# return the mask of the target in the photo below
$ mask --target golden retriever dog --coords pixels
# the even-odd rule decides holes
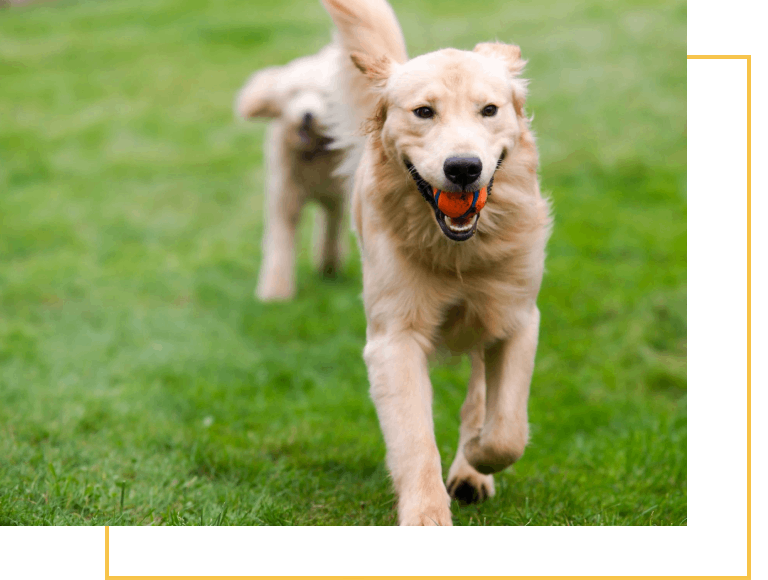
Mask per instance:
[[[253,75],[239,93],[236,106],[238,114],[245,119],[260,118],[271,119],[265,143],[267,178],[262,264],[256,294],[262,301],[291,299],[295,293],[295,239],[301,211],[308,201],[316,201],[321,207],[316,228],[315,257],[322,275],[333,276],[338,269],[342,251],[343,218],[347,199],[343,179],[334,175],[342,154],[330,148],[331,141],[327,133],[327,122],[333,90],[334,72],[338,62],[338,47],[328,46],[316,54],[297,59],[284,66],[264,69]]]
[[[524,66],[519,47],[500,43],[480,43],[471,51],[444,49],[408,60],[400,27],[386,0],[321,0],[339,32],[338,80],[340,108],[333,116],[332,136],[348,151],[350,161],[342,169],[354,173],[352,213],[363,262],[363,294],[368,334],[364,351],[371,389],[387,449],[387,462],[398,499],[398,518],[401,525],[451,525],[450,498],[474,502],[494,495],[493,475],[521,458],[528,440],[527,404],[537,345],[540,314],[536,303],[544,268],[545,248],[550,229],[549,205],[540,193],[537,174],[538,154],[525,112],[526,84],[519,76]],[[472,366],[467,395],[461,411],[458,450],[444,485],[434,431],[428,361],[438,349],[469,354]]]

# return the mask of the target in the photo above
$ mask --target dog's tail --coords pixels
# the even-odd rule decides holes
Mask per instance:
[[[340,43],[347,53],[363,53],[375,58],[386,57],[400,63],[405,62],[407,58],[405,43],[399,24],[391,7],[385,0],[321,0],[338,30]]]
[[[371,61],[385,59],[401,64],[408,59],[403,35],[393,10],[386,0],[321,0],[336,26],[335,42],[341,48],[336,72],[338,92],[332,118],[334,135],[337,146],[348,151],[347,158],[338,170],[340,174],[350,177],[354,174],[362,150],[363,136],[362,125],[373,115],[378,98],[373,86],[352,59],[352,55],[368,57]]]

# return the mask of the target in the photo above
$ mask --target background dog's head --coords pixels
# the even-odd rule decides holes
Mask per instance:
[[[329,81],[332,75],[324,69],[330,66],[331,51],[327,48],[317,54],[298,59],[282,67],[272,67],[261,70],[252,75],[241,90],[237,98],[236,107],[237,113],[242,117],[248,119],[258,118],[279,119],[286,125],[286,139],[293,148],[302,153],[313,154],[326,150],[331,140],[327,136],[327,121],[329,110]]]

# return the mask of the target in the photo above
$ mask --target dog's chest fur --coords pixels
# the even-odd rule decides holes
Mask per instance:
[[[516,330],[525,324],[532,298],[531,284],[516,283],[513,277],[494,278],[481,276],[457,281],[452,293],[456,297],[454,302],[445,301],[441,304],[436,342],[454,352],[466,352],[480,344],[486,344],[514,334]]]

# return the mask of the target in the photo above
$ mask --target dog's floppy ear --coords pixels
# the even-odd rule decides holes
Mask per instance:
[[[519,46],[496,42],[494,43],[480,43],[476,45],[473,51],[486,56],[500,60],[504,62],[513,80],[513,105],[518,116],[524,116],[523,109],[527,93],[526,86],[526,81],[517,78],[524,68],[526,61],[522,58]]]
[[[281,67],[274,67],[261,70],[251,76],[238,94],[236,105],[236,111],[244,119],[257,117],[266,118],[274,118],[281,115],[283,95],[278,86],[278,78],[280,74]]]
[[[393,62],[386,56],[375,58],[360,52],[351,52],[350,57],[354,65],[370,80],[374,87],[379,88],[383,88],[392,72],[393,66]]]

